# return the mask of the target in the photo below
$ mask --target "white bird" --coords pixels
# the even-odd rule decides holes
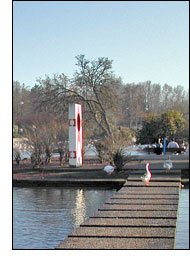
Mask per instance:
[[[116,167],[110,166],[112,165],[108,165],[104,167],[104,171],[106,171],[108,175],[111,175],[113,172],[115,168]]]
[[[164,162],[163,167],[164,168],[168,170],[169,172],[170,170],[173,166],[172,161],[170,159],[170,155],[167,160]]]
[[[150,180],[152,176],[152,175],[149,169],[150,163],[147,163],[146,166],[146,172],[142,177],[141,175],[141,179],[144,183],[145,182],[146,185],[148,185]]]

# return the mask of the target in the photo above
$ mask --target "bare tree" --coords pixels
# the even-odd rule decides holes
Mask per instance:
[[[122,106],[124,118],[123,124],[126,125],[130,128],[131,128],[140,121],[138,120],[144,116],[144,98],[140,85],[132,84],[126,84],[126,86],[124,88],[123,95]]]
[[[59,158],[60,166],[62,166],[64,161],[64,157],[65,157],[65,161],[68,161],[68,154],[69,150],[68,141],[68,125],[63,122],[61,123],[55,122],[54,127],[54,131],[56,135],[54,144],[55,148],[59,154]]]
[[[65,76],[64,74],[56,75],[52,78],[46,76],[45,80],[39,80],[38,88],[41,94],[40,102],[39,106],[41,107],[53,109],[53,108],[58,109],[61,107],[68,108],[68,102],[80,102],[83,106],[83,121],[89,123],[90,121],[90,126],[95,125],[92,129],[94,133],[92,136],[96,134],[96,139],[100,138],[97,142],[102,141],[100,147],[96,145],[97,148],[104,151],[105,149],[106,141],[110,143],[106,146],[109,147],[109,151],[106,148],[106,152],[109,152],[110,160],[116,145],[119,145],[117,126],[120,105],[119,104],[119,93],[122,87],[121,79],[114,77],[112,70],[112,62],[107,58],[102,57],[91,61],[86,59],[84,55],[80,55],[76,57],[77,61],[77,70],[74,75],[73,79],[69,80]],[[89,136],[90,132],[83,132]],[[105,145],[102,148],[103,141],[105,141]]]
[[[74,84],[77,88],[77,92],[82,96],[82,100],[85,100],[86,110],[89,112],[96,123],[103,131],[107,135],[113,137],[113,130],[112,125],[114,125],[113,120],[113,114],[117,109],[116,103],[118,99],[116,93],[117,86],[119,85],[119,81],[113,75],[111,70],[112,66],[112,61],[108,60],[108,58],[98,58],[98,60],[90,61],[85,59],[84,54],[76,57],[77,61],[77,65],[80,69],[75,74],[74,80]]]
[[[112,137],[113,135],[112,126],[114,125],[113,120],[114,120],[113,115],[117,108],[117,97],[116,90],[117,86],[120,82],[113,75],[111,70],[112,66],[112,62],[107,58],[98,58],[98,60],[90,61],[86,59],[83,55],[76,56],[78,71],[76,71],[72,80],[68,80],[64,74],[56,75],[51,79],[47,76],[45,80],[38,80],[39,85],[38,86],[41,91],[40,107],[49,107],[58,109],[62,108],[67,109],[68,102],[80,102],[83,104],[84,116],[88,114],[88,118],[92,121],[107,135]]]
[[[15,160],[18,166],[20,164],[21,158],[21,154],[18,148],[14,147],[13,150],[13,157]]]
[[[28,142],[28,146],[32,151],[31,158],[31,162],[33,166],[33,168],[38,167],[42,164],[42,155],[44,152],[43,146],[42,143],[41,132],[41,127],[38,122],[36,124],[26,128],[25,133],[26,138],[27,136]]]

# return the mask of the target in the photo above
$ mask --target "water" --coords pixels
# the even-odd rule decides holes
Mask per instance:
[[[85,219],[91,215],[112,195],[115,190],[96,189],[84,188],[54,188],[50,187],[26,188],[19,188],[15,187],[13,190],[13,249],[54,249],[63,239],[67,237],[69,233],[79,226]]]
[[[176,232],[176,237],[175,248],[178,249],[189,249],[189,189],[186,188],[181,190],[180,195],[179,205],[178,212],[178,218]]]
[[[124,148],[124,154],[126,155],[137,156],[148,155],[148,153],[143,151],[144,148],[148,146],[149,145],[130,145],[132,146],[128,146]],[[83,150],[85,150],[84,152],[84,156],[96,156],[97,154],[97,152],[95,146],[91,144],[90,144]]]
[[[21,188],[13,187],[13,249],[54,249],[63,239],[67,237],[69,233],[79,226],[82,222],[95,212],[106,200],[112,196],[115,190],[111,190],[83,188],[54,188],[50,187],[38,188]],[[179,208],[179,212],[176,235],[176,249],[189,249],[189,189],[182,189],[180,196]]]
[[[124,153],[127,155],[136,156],[148,155],[148,153],[143,151],[144,148],[148,146],[149,145],[139,145],[141,146],[136,145],[132,145],[132,146],[125,147]],[[89,144],[84,150],[84,156],[97,156],[97,152],[95,146]],[[30,158],[32,153],[30,150],[26,150],[20,149],[20,153],[21,159],[28,158]],[[54,153],[53,152],[52,157],[59,157],[59,155],[58,153]],[[13,159],[14,161],[14,157],[13,155]]]

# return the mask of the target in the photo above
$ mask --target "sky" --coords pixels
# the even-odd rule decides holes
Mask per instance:
[[[113,61],[112,69],[117,77],[121,77],[123,83],[133,83],[144,82],[149,80],[153,83],[158,83],[162,85],[166,83],[174,87],[180,85],[189,90],[189,5],[188,1],[13,1],[13,80],[18,81],[30,87],[34,86],[38,78],[45,78],[45,75],[51,76],[62,73],[71,78],[77,69],[75,56],[82,54],[89,60],[94,60],[100,57],[107,57]]]

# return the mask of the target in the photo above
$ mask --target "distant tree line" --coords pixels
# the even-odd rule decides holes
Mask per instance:
[[[67,133],[68,106],[69,102],[80,102],[83,107],[83,117],[84,137],[85,141],[94,140],[98,149],[104,149],[103,145],[109,145],[108,155],[113,156],[113,152],[131,142],[132,138],[137,137],[138,142],[143,143],[148,143],[153,141],[159,136],[183,136],[185,140],[188,140],[189,120],[189,97],[188,92],[181,86],[172,87],[167,84],[162,85],[152,83],[149,81],[138,83],[124,84],[120,78],[115,77],[112,68],[112,61],[107,58],[103,57],[91,61],[86,59],[84,55],[78,55],[76,59],[77,70],[73,76],[73,78],[69,78],[63,74],[55,74],[51,77],[47,76],[43,79],[38,79],[33,87],[29,88],[17,81],[13,81],[13,120],[14,136],[27,136],[31,138],[34,133],[33,126],[37,127],[38,131],[44,130],[47,126],[50,134],[51,125],[55,134],[50,137],[59,138],[58,134],[63,127],[63,136],[59,141],[68,140]],[[164,119],[165,116],[170,123],[174,117],[180,121],[175,122],[167,129]],[[43,132],[44,141],[47,132]]]
[[[160,114],[152,113],[148,114],[144,119],[142,123],[142,128],[137,132],[138,142],[144,144],[148,143],[150,144],[158,142],[158,138],[162,139],[165,138],[169,141],[172,140],[177,140],[180,144],[184,143],[184,141],[188,142],[189,135],[188,134],[188,125],[187,121],[183,118],[183,114],[175,110],[169,110]]]
[[[123,118],[122,120],[122,124],[126,125],[130,128],[133,127],[139,127],[141,124],[145,116],[149,114],[154,113],[161,114],[169,110],[174,110],[178,111],[184,115],[185,120],[189,121],[189,94],[187,90],[186,92],[182,86],[178,86],[173,88],[167,84],[163,84],[162,88],[160,84],[153,84],[149,81],[136,84],[126,84],[122,93],[121,97],[122,101],[121,100],[122,106],[122,114]]]

